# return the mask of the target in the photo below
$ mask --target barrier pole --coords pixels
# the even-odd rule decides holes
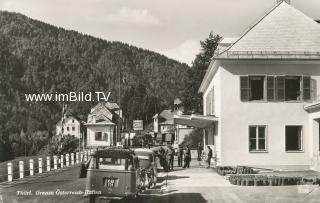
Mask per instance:
[[[47,171],[50,171],[51,168],[50,163],[50,158],[48,155],[46,159]]]
[[[61,155],[60,164],[60,168],[63,168],[64,166],[64,155]]]
[[[69,154],[66,154],[66,167],[70,166],[69,165]]]
[[[10,161],[7,165],[8,169],[8,182],[12,182],[13,178],[12,161],[11,163]]]
[[[57,168],[57,164],[58,166],[57,161],[58,157],[56,156],[54,156],[54,168],[56,171]]]
[[[74,165],[74,153],[71,153],[71,165]]]
[[[19,161],[19,178],[24,178],[24,162],[23,161]]]
[[[39,174],[43,172],[42,169],[42,158],[38,158],[38,164],[39,170]]]
[[[76,164],[80,163],[79,162],[79,152],[76,152]]]
[[[29,164],[30,176],[33,176],[34,174],[34,161],[35,160],[31,159],[29,160]]]

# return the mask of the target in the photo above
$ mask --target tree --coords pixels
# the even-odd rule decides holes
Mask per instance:
[[[202,95],[197,92],[200,86],[207,69],[216,50],[218,45],[218,43],[221,39],[221,35],[214,35],[211,31],[208,38],[203,41],[200,41],[201,49],[200,53],[196,57],[192,64],[192,66],[188,69],[186,78],[184,82],[184,89],[182,93],[182,101],[185,108],[185,113],[197,113],[201,114],[203,112],[202,101]]]
[[[189,135],[188,135],[184,137],[184,139],[182,143],[182,145],[190,145],[188,146],[192,149],[196,149],[198,144],[198,143],[202,143],[203,141],[203,130],[199,128],[194,129]]]

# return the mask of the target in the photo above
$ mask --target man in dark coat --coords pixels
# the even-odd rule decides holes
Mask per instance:
[[[185,158],[184,159],[185,163],[183,167],[184,168],[189,168],[190,167],[191,157],[191,152],[189,147],[187,144],[185,152]]]
[[[171,170],[169,169],[173,170],[173,166],[174,158],[175,151],[173,147],[170,145],[169,145],[166,152],[167,160],[168,160],[169,170]]]
[[[183,163],[183,149],[182,145],[179,145],[178,152],[178,167],[182,167]]]
[[[207,161],[208,165],[207,168],[210,168],[211,160],[213,156],[213,153],[211,148],[209,147],[211,146],[207,146],[208,150],[208,154]]]

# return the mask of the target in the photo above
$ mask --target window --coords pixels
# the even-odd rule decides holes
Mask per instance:
[[[109,140],[108,133],[96,132],[95,133],[95,140],[98,141],[108,141]]]
[[[75,127],[72,127],[72,131],[75,131]]]
[[[288,101],[294,101],[301,100],[301,94],[300,89],[301,91],[300,82],[300,77],[296,76],[286,76],[285,79],[285,100]]]
[[[104,141],[108,141],[108,133],[104,133],[104,138],[103,139]]]
[[[67,127],[67,131],[69,131],[69,127]]]
[[[302,151],[302,126],[286,126],[285,129],[285,135],[286,151]]]
[[[98,169],[116,170],[125,171],[123,170],[128,170],[128,165],[131,164],[132,166],[132,161],[127,159],[113,158],[101,158],[97,157],[96,159],[97,163],[97,165],[96,163]]]
[[[266,126],[249,126],[249,150],[250,152],[255,151],[266,151],[267,149],[266,132]]]
[[[308,101],[312,99],[311,96],[316,86],[315,84],[311,84],[312,81],[310,76],[240,76],[240,97],[241,101],[257,101],[261,100],[274,101]],[[266,77],[266,82],[264,81]]]
[[[95,132],[95,140],[98,141],[102,141],[102,132]]]
[[[74,119],[72,119],[72,123],[74,123]]]
[[[275,100],[275,77],[273,76],[267,76],[267,99],[268,101],[272,101]]]
[[[240,98],[241,96],[241,101],[247,101],[260,100],[264,100],[264,80],[265,76],[240,76],[240,88],[241,93]]]
[[[264,98],[264,76],[249,76],[250,93],[249,96],[250,96],[249,99],[250,101],[255,100],[263,100]]]

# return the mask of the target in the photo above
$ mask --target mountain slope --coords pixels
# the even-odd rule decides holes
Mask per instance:
[[[111,91],[110,100],[118,103],[119,77],[121,84],[121,105],[130,127],[132,119],[142,119],[149,123],[153,114],[161,109],[170,105],[175,97],[179,97],[183,88],[182,82],[186,76],[187,66],[157,53],[132,46],[119,42],[111,42],[47,24],[16,13],[0,11],[0,99],[0,142],[9,146],[11,152],[16,155],[24,154],[26,146],[30,154],[35,153],[41,145],[47,142],[54,132],[54,126],[61,116],[61,103],[55,102],[25,102],[25,93],[65,93],[71,91],[93,92],[98,91]],[[68,105],[72,111],[84,119],[90,109],[96,103],[90,102],[73,102]],[[37,139],[33,136],[36,132],[42,134],[42,138]]]

